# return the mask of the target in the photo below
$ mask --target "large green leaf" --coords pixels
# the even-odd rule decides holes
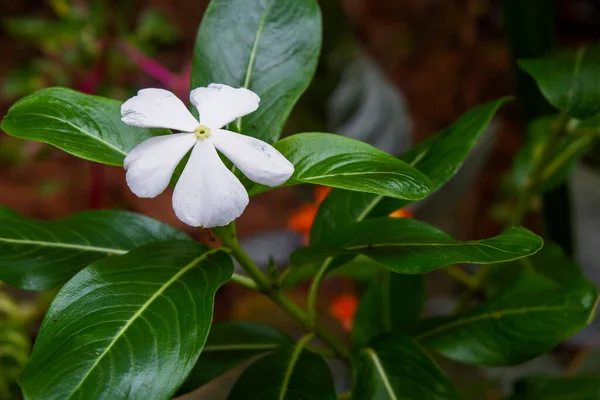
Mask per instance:
[[[385,218],[377,218],[346,225],[332,232],[327,238],[316,245],[296,250],[291,257],[293,263],[300,265],[327,257],[359,253],[383,265],[394,272],[409,274],[424,273],[446,265],[458,263],[477,263],[482,264],[508,261],[524,257],[535,253],[544,245],[541,238],[524,228],[512,228],[499,235],[489,239],[463,242],[457,241],[438,229],[423,222],[411,219]]]
[[[425,298],[425,283],[422,275],[415,275],[393,274],[385,271],[380,278],[372,281],[361,299],[354,318],[352,336],[354,343],[358,346],[365,346],[373,338],[387,332],[398,332],[407,333],[417,325],[423,306]]]
[[[455,122],[438,134],[422,142],[401,157],[403,161],[415,167],[429,177],[432,183],[431,190],[437,190],[456,174],[464,162],[471,149],[475,146],[496,112],[508,99],[504,98],[481,105],[470,110],[463,115]],[[368,193],[361,193],[333,189],[320,207],[311,230],[310,239],[312,244],[318,242],[337,226],[375,216],[384,216],[409,204],[411,201],[401,200]]]
[[[190,392],[198,388],[246,361],[261,354],[273,351],[283,346],[291,345],[292,341],[285,335],[268,325],[251,322],[234,321],[218,323],[212,326],[207,340],[200,357],[190,374],[178,392],[180,394]]]
[[[214,83],[222,83],[237,87],[247,87],[262,97],[259,110],[237,121],[237,130],[270,143],[275,142],[280,135],[285,122],[295,103],[308,86],[316,69],[321,43],[321,16],[317,2],[312,0],[212,0],[206,11],[197,35],[192,68],[191,84],[193,88]]]
[[[588,376],[564,377],[529,377],[521,380],[516,383],[514,393],[510,400],[596,400],[600,399],[600,378],[596,375],[586,375]]]
[[[395,334],[384,335],[376,339],[367,347],[360,350],[353,360],[355,384],[352,393],[352,399],[359,400],[454,400],[461,398],[446,375],[420,346],[410,338],[402,334]]]
[[[522,277],[503,293],[472,310],[454,316],[434,318],[425,321],[416,339],[426,347],[437,350],[446,357],[463,363],[493,366],[501,366],[518,364],[549,351],[559,343],[587,325],[593,317],[599,291],[593,284],[584,278],[580,278],[561,285],[543,276],[532,273],[525,273]]]
[[[88,211],[74,214],[66,218],[54,221],[39,221],[24,217],[6,207],[0,207],[0,280],[27,290],[43,290],[55,287],[65,282],[80,270],[98,259],[113,255],[121,255],[132,249],[153,242],[178,239],[190,239],[186,234],[166,224],[141,215],[122,211]]]
[[[574,50],[561,50],[539,59],[520,60],[518,65],[535,79],[542,93],[552,105],[574,117],[581,119],[589,117],[600,112],[600,82],[597,78],[600,74],[600,45],[594,45]]]
[[[80,158],[110,165],[121,166],[125,157],[130,150],[141,142],[153,136],[168,134],[170,130],[162,129],[147,129],[128,126],[120,120],[120,101],[84,94],[67,88],[46,88],[38,91],[20,100],[11,107],[2,122],[1,127],[8,134],[20,138],[48,143]]]
[[[227,400],[336,400],[336,395],[332,377],[328,366],[321,357],[307,350],[303,350],[301,346],[288,346],[257,360],[246,369],[235,384]]]
[[[302,183],[316,184],[356,191],[371,193],[403,199],[417,200],[425,197],[429,192],[431,183],[425,175],[394,157],[372,146],[354,139],[332,134],[320,133],[303,133],[290,136],[277,142],[274,147],[280,151],[288,160],[294,164],[295,170],[287,185]],[[250,194],[257,194],[270,189],[260,185],[255,185]]]
[[[138,248],[123,256],[106,258],[82,270],[63,287],[49,308],[37,338],[30,361],[20,377],[19,382],[27,399],[67,399],[72,398],[101,399],[149,398],[168,399],[182,383],[197,361],[207,336],[212,319],[214,295],[217,289],[231,277],[233,270],[231,258],[219,249],[211,249],[190,241],[171,241],[152,244]]]

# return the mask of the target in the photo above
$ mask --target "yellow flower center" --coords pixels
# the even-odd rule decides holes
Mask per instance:
[[[195,136],[199,139],[205,139],[209,137],[211,132],[210,128],[207,127],[203,125],[199,125],[194,131]]]

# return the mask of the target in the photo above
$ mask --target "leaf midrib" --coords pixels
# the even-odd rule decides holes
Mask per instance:
[[[365,348],[363,351],[367,354],[374,365],[379,376],[380,376],[385,388],[389,395],[391,400],[398,400],[398,399],[389,381],[385,370],[382,365],[376,352],[371,348]]]
[[[89,376],[94,369],[124,333],[143,312],[172,284],[177,281],[180,277],[210,256],[215,253],[223,250],[220,248],[216,248],[207,251],[192,261],[181,269],[155,292],[140,308],[123,326],[117,333],[105,349],[97,358],[93,365],[89,369],[77,385],[66,398],[68,400],[77,392],[83,383]]]
[[[537,307],[528,307],[517,309],[499,310],[457,320],[437,327],[423,333],[415,337],[415,340],[419,341],[442,332],[466,325],[472,323],[489,319],[493,319],[498,320],[506,316],[522,314],[528,313],[543,312],[570,311],[580,311],[580,308],[574,307],[544,306],[539,306]]]
[[[363,171],[359,172],[342,172],[329,174],[305,177],[298,176],[294,179],[305,181],[309,181],[318,179],[322,179],[334,177],[345,176],[375,175],[391,175],[412,176],[405,171]]]
[[[399,247],[422,246],[442,247],[443,246],[473,246],[478,245],[489,248],[505,253],[513,255],[522,253],[516,253],[496,247],[488,244],[481,241],[465,241],[463,242],[458,241],[454,242],[443,243],[439,242],[432,242],[426,243],[422,242],[408,243],[385,243],[364,245],[360,245],[345,247],[342,249],[353,251],[363,249],[373,248],[380,247]]]
[[[22,115],[34,115],[42,117],[56,120],[64,123],[68,125],[81,132],[87,136],[115,150],[126,157],[127,154],[128,153],[122,150],[108,142],[103,140],[102,139],[79,127],[66,120],[52,116],[44,114],[34,113],[19,113]]]
[[[583,47],[577,51],[574,64],[573,75],[571,86],[569,89],[567,99],[567,108],[570,109],[573,98],[574,93],[578,78],[579,78],[580,70],[583,59],[586,49],[586,47]]]
[[[231,351],[250,350],[268,350],[275,349],[282,346],[278,343],[266,344],[252,344],[242,343],[240,344],[216,345],[206,345],[203,350],[204,353],[209,352]]]
[[[312,334],[308,334],[299,340],[294,348],[290,361],[287,367],[285,372],[284,377],[279,395],[279,400],[284,400],[286,394],[287,388],[291,379],[293,371],[298,360],[303,350],[305,345],[311,340],[313,336]]]
[[[2,242],[7,243],[34,246],[46,247],[55,248],[61,248],[79,250],[93,252],[105,253],[109,253],[117,255],[121,255],[127,253],[127,250],[112,248],[91,246],[79,245],[70,243],[50,242],[45,241],[25,240],[9,238],[0,237],[0,245]]]
[[[257,52],[258,51],[258,47],[262,34],[267,16],[270,10],[272,4],[272,0],[269,0],[261,17],[255,36],[246,71],[243,86],[244,88],[248,89]],[[241,132],[242,124],[242,118],[238,118],[237,123],[237,127],[239,132]]]

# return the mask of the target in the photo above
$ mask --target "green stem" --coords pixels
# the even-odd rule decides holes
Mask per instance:
[[[315,353],[319,354],[324,357],[329,358],[336,358],[336,353],[328,347],[304,346],[306,347],[306,348]]]
[[[551,160],[548,164],[543,171],[542,176],[542,182],[548,179],[562,167],[575,155],[582,150],[590,146],[594,142],[596,138],[592,136],[582,136],[573,141],[559,156]]]
[[[250,278],[240,274],[234,273],[231,278],[231,281],[238,284],[251,290],[259,290],[258,286],[253,279]]]
[[[224,245],[230,249],[232,255],[240,264],[256,284],[258,290],[267,296],[280,308],[302,325],[308,332],[313,332],[323,340],[326,344],[332,348],[339,357],[345,360],[349,360],[350,353],[347,347],[321,326],[317,324],[313,325],[304,311],[280,291],[276,284],[272,283],[241,247],[236,238],[234,222],[229,226],[214,229],[215,233],[220,237]]]
[[[445,273],[460,282],[468,288],[475,291],[478,287],[478,282],[476,278],[458,267],[454,265],[451,265],[443,269]]]
[[[557,125],[552,128],[547,142],[541,151],[541,155],[534,163],[532,170],[526,182],[526,186],[521,192],[517,201],[517,207],[512,219],[510,221],[510,225],[514,226],[520,224],[528,212],[532,201],[539,190],[540,186],[543,182],[543,178],[544,172],[552,160],[556,147],[565,134],[569,118],[566,113],[561,113],[557,119]]]
[[[314,277],[308,292],[307,299],[307,310],[309,322],[311,326],[316,326],[317,322],[318,315],[317,310],[317,306],[318,292],[321,284],[325,276],[329,266],[333,260],[333,257],[329,257],[324,260],[319,269]]]
[[[549,172],[553,171],[561,166],[554,165],[553,156],[561,140],[567,133],[567,126],[570,119],[568,115],[563,112],[558,117],[555,124],[551,129],[548,141],[543,147],[540,155],[534,162],[532,170],[527,179],[525,188],[518,194],[516,210],[509,222],[508,226],[513,226],[520,225],[527,214],[531,207],[531,203],[538,193],[543,182],[550,176]],[[478,288],[485,281],[491,270],[491,265],[482,265],[473,277]]]
[[[345,393],[338,394],[337,399],[338,400],[350,400],[351,398],[352,394],[349,390],[348,392],[343,392]]]

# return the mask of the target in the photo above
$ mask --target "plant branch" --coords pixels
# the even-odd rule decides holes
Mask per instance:
[[[454,265],[450,265],[442,270],[448,275],[462,283],[463,285],[472,290],[478,289],[478,280],[472,275],[466,272],[460,268]]]
[[[250,278],[240,274],[234,273],[231,278],[231,281],[251,290],[258,290],[259,288],[258,286],[253,279]]]
[[[517,202],[517,208],[510,221],[510,226],[519,225],[528,212],[532,201],[539,189],[545,178],[544,173],[551,161],[557,145],[566,133],[566,129],[569,119],[567,113],[561,113],[557,119],[557,124],[551,130],[547,143],[543,147],[540,155],[534,162],[532,170],[527,179],[526,186],[520,193]]]
[[[259,291],[267,296],[280,308],[302,325],[307,331],[315,333],[325,343],[332,348],[339,357],[347,361],[350,357],[350,353],[347,347],[334,336],[318,324],[312,324],[307,314],[291,300],[283,294],[277,285],[269,280],[265,274],[260,269],[241,247],[238,242],[236,236],[234,222],[226,227],[215,228],[214,231],[221,239],[224,245],[228,247],[231,251],[232,256],[236,259],[252,279],[255,283]]]
[[[333,260],[333,257],[329,257],[324,260],[319,269],[314,277],[308,292],[307,303],[307,310],[309,322],[311,326],[316,326],[317,322],[318,315],[317,310],[317,306],[318,292],[321,284],[325,276],[329,266]]]

